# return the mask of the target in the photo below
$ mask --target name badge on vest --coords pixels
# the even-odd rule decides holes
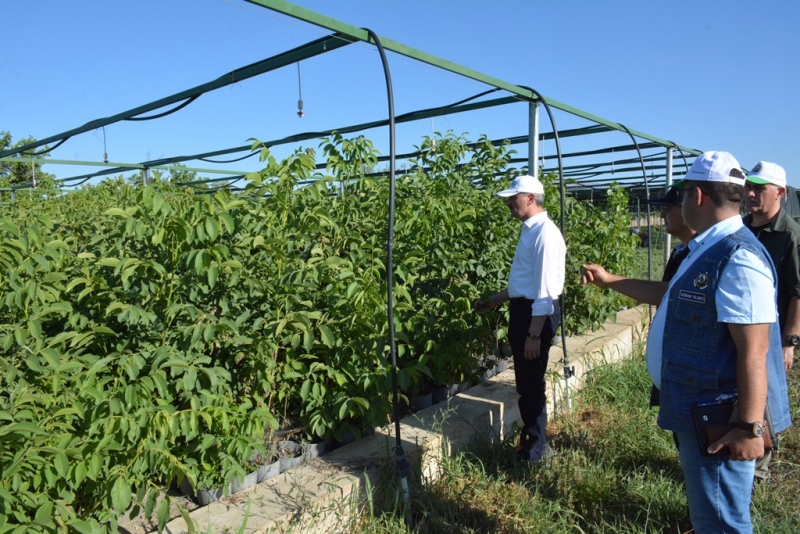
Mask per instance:
[[[679,299],[704,304],[706,301],[706,295],[702,293],[693,292],[685,290],[680,290],[678,297]]]
[[[679,292],[678,299],[702,304],[706,303],[706,295],[703,293],[694,292],[686,290],[680,290]],[[693,283],[694,287],[701,290],[705,289],[709,285],[710,279],[707,272],[701,272],[694,278]]]

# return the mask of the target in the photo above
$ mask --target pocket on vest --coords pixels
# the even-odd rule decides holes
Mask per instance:
[[[666,358],[663,364],[662,371],[662,381],[674,383],[687,390],[695,390],[699,393],[705,390],[715,390],[719,389],[719,371],[712,369],[705,369],[683,362],[677,362],[670,359]]]
[[[662,366],[661,397],[661,409],[662,415],[673,421],[690,421],[691,415],[692,402],[712,400],[719,394],[719,372],[715,370],[700,368],[684,362],[677,362],[665,358]]]
[[[672,315],[674,322],[671,334],[680,338],[676,344],[674,340],[664,340],[665,358],[669,357],[666,351],[677,345],[681,353],[696,356],[703,360],[715,357],[717,344],[718,328],[716,310],[706,305],[704,298],[708,296],[703,293],[682,290],[677,298],[670,304],[673,308]]]

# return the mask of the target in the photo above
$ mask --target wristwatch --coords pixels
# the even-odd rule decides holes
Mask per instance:
[[[540,340],[540,336],[537,334],[533,334],[529,332],[528,335],[529,338],[534,341],[538,341]]]
[[[800,343],[800,336],[793,334],[788,334],[783,336],[782,340],[785,347],[797,347]]]
[[[753,422],[745,422],[739,421],[736,427],[751,433],[752,437],[763,437],[767,430],[766,426],[763,422],[759,421]]]

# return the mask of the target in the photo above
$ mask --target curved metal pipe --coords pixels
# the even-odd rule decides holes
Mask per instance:
[[[684,151],[673,141],[668,141],[672,144],[673,148],[677,149],[679,152],[681,156],[684,161],[685,169],[686,167],[686,171],[688,174],[689,166]]]
[[[635,138],[628,128],[624,124],[619,124],[628,134],[631,138],[636,148],[642,169],[644,180],[646,198],[646,202],[650,198],[649,183],[647,176],[646,168],[639,145]],[[651,227],[650,208],[648,204],[647,209],[648,248],[648,279],[652,281],[652,244],[649,238],[652,232]],[[649,315],[650,321],[652,321],[653,315],[652,306],[648,306]]]
[[[371,30],[364,28],[368,33],[371,40],[375,43],[380,55],[385,75],[387,91],[389,118],[390,183],[389,200],[389,216],[387,238],[387,291],[388,323],[390,347],[391,369],[395,426],[395,457],[406,508],[406,524],[413,527],[413,517],[411,513],[410,493],[407,480],[409,471],[409,465],[406,459],[402,445],[400,426],[399,407],[399,396],[397,374],[396,346],[393,310],[393,289],[394,281],[393,258],[395,208],[395,119],[392,85],[388,62],[384,49],[378,36]]]
[[[563,161],[558,131],[552,111],[546,100],[541,93],[530,87],[524,86],[519,86],[531,91],[544,106],[546,110],[553,129],[553,134],[556,147],[559,173],[561,215],[560,218],[560,228],[562,235],[565,235],[565,205],[566,189],[563,168]],[[560,311],[561,338],[563,357],[563,368],[565,383],[565,387],[568,411],[572,410],[572,401],[569,384],[569,380],[574,374],[574,367],[570,366],[570,362],[566,344],[565,321],[566,321],[565,300],[565,292],[562,292]],[[533,172],[530,168],[528,172]]]

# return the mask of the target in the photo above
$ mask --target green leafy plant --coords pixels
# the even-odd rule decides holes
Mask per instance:
[[[388,177],[374,174],[378,154],[368,140],[335,134],[321,143],[327,175],[319,176],[314,149],[301,149],[281,160],[259,141],[252,142],[264,165],[242,193],[186,189],[158,178],[146,187],[117,178],[51,198],[17,199],[0,218],[0,491],[0,532],[113,532],[122,513],[155,515],[162,528],[169,514],[169,501],[156,499],[162,488],[187,480],[193,488],[223,485],[246,474],[253,453],[268,454],[263,438],[285,421],[300,421],[306,436],[327,440],[373,428],[393,418],[389,356],[387,289]],[[519,229],[495,194],[513,173],[509,144],[495,146],[483,136],[476,144],[451,133],[422,140],[420,156],[398,180],[394,251],[394,313],[401,394],[469,379],[505,336],[505,311],[499,310],[480,316],[471,311],[474,298],[505,286]],[[617,297],[577,286],[579,263],[593,260],[621,273],[629,267],[633,255],[624,191],[614,189],[604,210],[567,197],[568,282],[565,301],[568,333],[598,325],[622,303]],[[555,221],[561,213],[553,176],[546,177],[548,210]]]

